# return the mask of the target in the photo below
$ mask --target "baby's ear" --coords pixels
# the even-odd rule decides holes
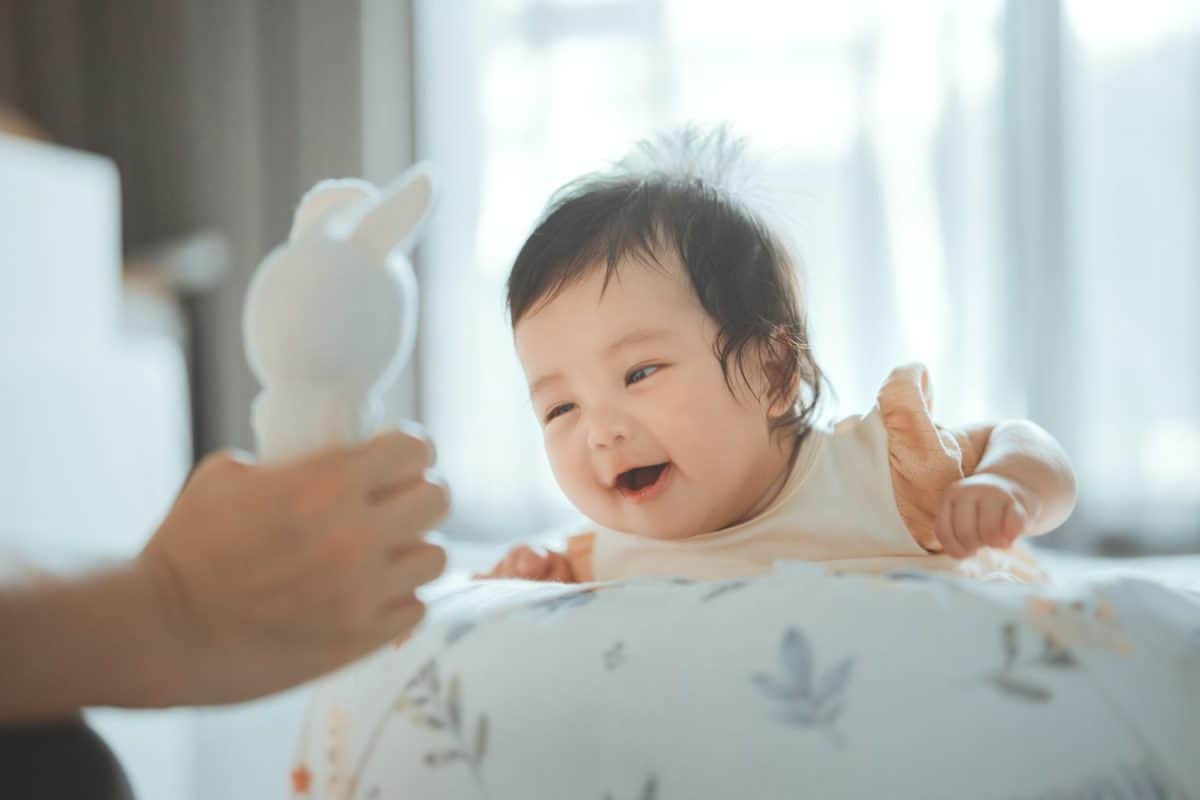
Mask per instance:
[[[797,353],[783,335],[776,335],[759,345],[759,357],[767,387],[768,413],[772,418],[786,415],[794,406],[799,395],[801,379]]]
[[[434,200],[435,184],[427,161],[415,165],[382,190],[377,200],[367,209],[354,228],[351,238],[382,261],[396,248],[410,249],[415,242],[427,218]]]
[[[338,179],[320,181],[305,194],[295,212],[289,238],[294,239],[302,232],[309,229],[317,222],[335,210],[372,197],[378,193],[375,187],[366,181],[358,179]]]

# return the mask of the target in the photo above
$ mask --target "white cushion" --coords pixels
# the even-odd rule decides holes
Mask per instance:
[[[1138,579],[1077,584],[1067,589],[978,584],[941,576],[834,577],[811,565],[784,564],[768,577],[711,583],[649,579],[583,587],[509,581],[462,585],[432,600],[429,620],[409,643],[382,650],[319,686],[298,742],[297,776],[318,797],[524,798],[1027,797],[1071,796],[1180,797],[1200,783],[1194,748],[1200,736],[1200,607],[1197,596]]]

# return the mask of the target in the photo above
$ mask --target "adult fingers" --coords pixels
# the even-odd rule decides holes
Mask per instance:
[[[421,623],[426,613],[426,608],[422,602],[412,595],[397,599],[385,605],[378,614],[374,638],[379,643],[406,637]]]
[[[388,554],[411,547],[413,542],[421,538],[444,518],[449,509],[449,493],[444,485],[423,480],[407,487],[371,508],[368,513],[379,534],[383,549]]]
[[[442,548],[426,542],[422,542],[398,555],[380,568],[370,579],[373,584],[372,591],[375,596],[382,598],[381,608],[388,609],[413,594],[417,588],[439,577],[444,570],[446,563],[446,554]]]
[[[406,486],[422,478],[435,461],[435,452],[432,442],[426,437],[402,430],[396,430],[376,436],[349,454],[350,461],[363,483],[369,497],[375,500],[397,488]]]

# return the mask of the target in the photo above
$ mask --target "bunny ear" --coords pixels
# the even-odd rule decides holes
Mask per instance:
[[[382,261],[397,247],[411,248],[422,228],[434,200],[435,186],[428,161],[413,166],[381,191],[379,197],[364,213],[355,227],[351,239],[360,244]]]
[[[375,187],[367,181],[356,179],[322,180],[304,195],[295,213],[289,239],[294,239],[302,232],[308,229],[335,209],[345,207],[365,199],[373,197],[378,193]]]

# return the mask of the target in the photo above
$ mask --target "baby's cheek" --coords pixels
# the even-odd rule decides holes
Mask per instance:
[[[710,403],[696,402],[692,404],[668,408],[656,421],[656,437],[672,459],[687,473],[695,478],[713,475],[714,468],[719,469],[723,461],[730,457],[728,449],[723,443],[727,435],[730,420],[725,416],[715,412]]]
[[[589,506],[594,505],[594,500],[590,497],[594,492],[594,480],[589,473],[590,465],[576,453],[561,443],[547,441],[548,454],[553,474],[560,488],[572,503],[587,513]]]

